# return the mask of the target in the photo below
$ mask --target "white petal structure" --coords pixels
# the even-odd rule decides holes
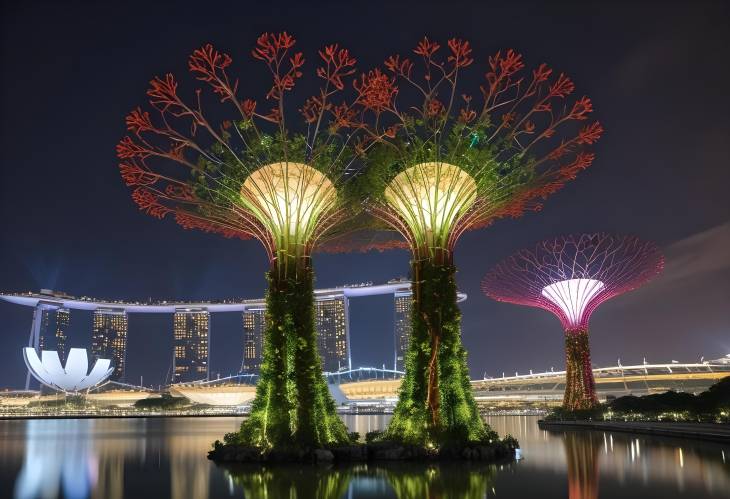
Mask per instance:
[[[98,384],[108,378],[113,372],[110,359],[98,359],[89,373],[88,370],[88,359],[86,349],[78,348],[71,348],[65,366],[62,366],[57,351],[42,351],[40,359],[34,347],[25,347],[23,351],[24,360],[29,370],[38,381],[49,387],[66,392],[76,392],[87,389]]]
[[[583,279],[582,278],[559,281],[544,287],[542,290],[542,295],[560,308],[567,319],[569,324],[575,326],[579,325],[582,321],[586,308],[591,301],[605,286],[601,281],[593,279]]]

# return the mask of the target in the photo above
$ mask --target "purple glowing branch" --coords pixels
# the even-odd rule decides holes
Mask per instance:
[[[591,314],[600,304],[613,297],[637,288],[662,271],[665,259],[655,245],[632,236],[621,236],[601,233],[557,237],[538,243],[534,249],[520,251],[498,264],[482,281],[482,292],[498,301],[538,307],[548,310],[557,316],[566,330],[587,328]]]

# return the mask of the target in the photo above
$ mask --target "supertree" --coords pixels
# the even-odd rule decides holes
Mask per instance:
[[[363,128],[359,122],[369,111],[363,106],[364,95],[347,84],[354,75],[356,62],[347,49],[334,44],[321,49],[315,74],[322,83],[314,95],[300,101],[299,132],[291,130],[284,102],[303,74],[304,55],[294,51],[295,39],[286,33],[263,33],[251,53],[270,72],[272,83],[265,97],[274,104],[266,111],[253,99],[239,97],[240,80],[229,74],[233,58],[208,44],[194,51],[187,62],[198,88],[183,87],[171,73],[152,79],[148,93],[150,108],[136,108],[125,118],[129,133],[117,145],[121,173],[140,209],[157,218],[173,217],[182,227],[221,234],[227,238],[256,239],[263,244],[270,261],[263,362],[251,415],[238,432],[227,436],[233,442],[265,447],[295,444],[305,446],[348,441],[346,428],[338,417],[321,370],[314,327],[312,251],[333,236],[359,205],[346,195],[350,165],[356,157],[349,144]]]
[[[498,301],[538,307],[554,313],[560,320],[565,332],[566,380],[563,407],[568,410],[580,410],[589,409],[597,405],[590,355],[588,324],[591,315],[600,304],[613,297],[635,289],[662,271],[664,262],[663,256],[655,245],[632,236],[595,233],[557,237],[538,243],[535,248],[522,250],[500,263],[483,278],[482,285],[483,292]]]
[[[413,324],[399,401],[385,438],[428,445],[486,440],[491,434],[481,421],[471,393],[465,350],[461,342],[460,313],[456,303],[454,248],[464,231],[487,226],[499,217],[517,217],[529,210],[539,210],[542,201],[591,164],[595,156],[587,150],[603,133],[600,123],[588,121],[593,108],[589,97],[568,101],[575,88],[571,79],[541,64],[525,76],[522,56],[511,49],[488,58],[485,80],[479,87],[480,103],[462,88],[469,80],[467,70],[475,66],[469,41],[450,39],[444,54],[439,44],[424,37],[413,51],[415,59],[394,55],[385,60],[384,68],[371,70],[356,82],[375,118],[357,145],[377,143],[367,154],[368,168],[358,179],[368,210],[383,227],[400,232],[412,254]]]

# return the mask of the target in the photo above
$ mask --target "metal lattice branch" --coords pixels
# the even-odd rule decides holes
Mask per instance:
[[[535,248],[522,250],[500,263],[486,275],[482,282],[482,292],[498,301],[538,307],[551,311],[560,319],[565,329],[586,328],[591,314],[600,304],[613,297],[635,289],[662,271],[665,259],[655,245],[632,236],[624,236],[601,233],[557,237],[538,243]]]
[[[229,75],[232,58],[208,44],[192,52],[188,66],[195,79],[203,84],[190,100],[182,98],[176,78],[171,74],[152,79],[148,93],[150,109],[134,109],[125,119],[129,133],[117,146],[121,174],[126,184],[133,188],[132,198],[143,211],[159,219],[172,215],[181,226],[243,239],[255,238],[264,245],[271,262],[283,255],[306,259],[318,242],[325,241],[349,209],[340,191],[350,178],[349,166],[355,157],[350,153],[349,141],[360,133],[362,113],[358,114],[360,94],[354,91],[350,101],[335,105],[332,98],[345,90],[345,84],[355,71],[355,61],[346,49],[332,44],[319,51],[320,66],[314,71],[322,83],[318,92],[305,100],[300,110],[307,134],[296,134],[285,126],[284,98],[303,75],[304,58],[301,52],[292,52],[296,40],[286,33],[273,34],[265,33],[258,40],[251,55],[264,63],[271,74],[272,85],[265,97],[276,104],[270,111],[259,111],[255,100],[239,97],[239,80]]]
[[[474,62],[469,41],[449,39],[445,55],[439,43],[424,38],[413,51],[415,60],[395,54],[385,61],[385,70],[376,69],[364,75],[358,83],[363,105],[378,118],[367,126],[368,132],[362,142],[375,141],[389,152],[388,165],[381,174],[382,191],[373,193],[371,202],[383,205],[392,213],[381,219],[390,225],[395,218],[410,231],[409,241],[415,253],[451,253],[460,236],[467,230],[487,226],[496,219],[507,216],[516,217],[527,211],[540,209],[542,201],[591,164],[595,156],[589,149],[601,136],[603,129],[598,121],[587,123],[593,110],[592,100],[585,96],[569,101],[576,86],[565,74],[554,75],[552,70],[543,63],[526,75],[522,56],[512,50],[489,57],[485,83],[480,86],[481,104],[477,104],[464,84],[464,74]]]

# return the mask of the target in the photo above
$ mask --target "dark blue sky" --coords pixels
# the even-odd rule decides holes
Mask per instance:
[[[544,211],[465,235],[456,249],[460,288],[469,294],[464,311],[464,338],[474,376],[563,366],[562,337],[558,321],[543,311],[491,302],[479,293],[479,281],[490,266],[517,249],[554,234],[598,230],[632,233],[658,242],[668,253],[668,274],[645,289],[607,303],[595,313],[592,328],[593,357],[597,364],[674,358],[687,361],[730,353],[730,200],[730,132],[728,7],[722,3],[627,3],[589,6],[581,2],[546,7],[517,2],[427,3],[311,3],[258,2],[256,8],[239,3],[196,2],[191,4],[98,3],[6,2],[2,5],[0,110],[0,289],[6,292],[55,288],[73,294],[118,299],[214,299],[261,296],[265,287],[266,254],[256,241],[236,242],[179,228],[171,221],[161,222],[138,212],[119,176],[114,146],[124,132],[123,116],[143,101],[148,80],[171,70],[183,76],[188,53],[208,41],[232,55],[249,94],[262,95],[267,91],[248,53],[260,31],[289,30],[312,61],[316,47],[336,41],[350,48],[365,69],[395,52],[405,53],[425,34],[442,42],[453,35],[469,39],[475,48],[474,85],[478,83],[488,55],[510,46],[522,52],[529,65],[545,62],[572,76],[580,93],[588,93],[607,132],[596,148],[597,159],[593,166],[547,201]],[[171,318],[137,316],[130,319],[128,374],[133,381],[143,374],[146,383],[161,382],[169,368],[172,342]],[[370,298],[352,302],[352,344],[354,365],[379,365],[392,359],[392,310],[386,298]],[[408,253],[397,252],[317,256],[316,261],[319,287],[366,281],[382,282],[408,273]],[[0,302],[0,386],[20,386],[25,378],[20,350],[27,340],[32,310]],[[212,371],[227,374],[240,366],[241,321],[236,314],[215,316],[212,325]],[[86,346],[90,335],[91,315],[72,315],[71,345]]]

